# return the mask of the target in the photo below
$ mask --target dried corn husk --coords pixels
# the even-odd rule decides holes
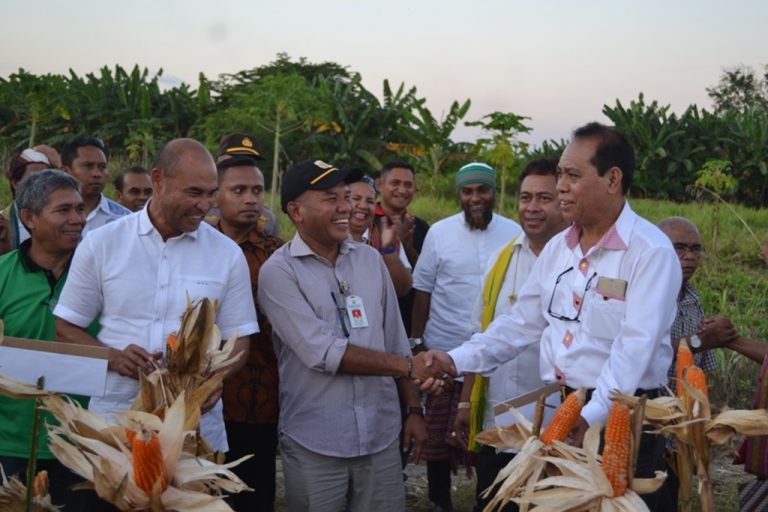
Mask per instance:
[[[768,435],[768,413],[765,409],[751,410],[726,410],[712,417],[708,397],[683,380],[684,394],[689,400],[688,407],[680,397],[666,396],[647,401],[646,407],[645,422],[653,426],[659,434],[676,439],[674,467],[680,481],[680,499],[683,510],[691,510],[691,491],[694,469],[696,470],[701,507],[704,512],[714,510],[712,483],[709,477],[709,451],[711,446],[726,444],[735,433],[747,436]],[[635,403],[638,398],[621,395],[616,398],[626,403]]]
[[[164,367],[159,367],[148,376],[141,375],[139,393],[132,406],[134,410],[157,414],[183,394],[186,398],[186,415],[184,425],[185,430],[198,429],[200,407],[217,387],[221,385],[229,367],[237,361],[243,354],[233,355],[237,336],[232,336],[222,347],[221,334],[215,323],[218,302],[203,299],[195,303],[188,301],[188,306],[182,316],[181,323],[178,333],[172,333],[167,342]],[[215,455],[205,440],[199,435],[190,439],[196,444],[186,447],[198,456],[220,461],[222,457]]]
[[[599,450],[601,425],[595,425],[586,432],[582,449],[555,440],[551,445],[544,445],[538,437],[531,434],[532,424],[521,414],[512,407],[509,412],[520,422],[513,425],[493,428],[477,435],[477,441],[500,448],[514,448],[520,451],[499,473],[495,481],[483,494],[487,497],[496,492],[484,510],[493,511],[511,501],[519,503],[521,511],[605,510],[642,511],[648,510],[637,494],[655,492],[662,484],[667,475],[660,471],[653,479],[630,478],[631,488],[624,496],[614,498],[612,488],[602,470]],[[632,415],[632,438],[638,437],[642,423],[644,400],[631,403]],[[636,458],[637,444],[633,439],[632,448],[632,466]]]
[[[27,489],[25,485],[17,478],[13,475],[9,480],[0,464],[0,511],[7,512],[25,512],[25,500]],[[36,478],[34,484],[36,491],[33,496],[30,511],[33,512],[59,512],[62,510],[51,503],[51,498],[48,493],[47,482],[43,481],[48,477],[41,477],[46,471],[41,471]]]
[[[229,469],[249,457],[243,458],[230,464],[220,465],[184,452],[184,441],[195,433],[184,429],[186,400],[183,391],[174,403],[164,411],[163,418],[140,411],[128,411],[115,414],[116,424],[109,423],[75,404],[54,396],[44,400],[45,408],[54,414],[61,424],[49,428],[50,448],[61,462],[90,483],[84,487],[93,487],[99,496],[123,511],[151,510],[157,512],[176,510],[231,511],[220,495],[221,491],[238,492],[250,489]],[[157,484],[149,494],[139,488],[133,478],[133,458],[125,430],[139,431],[141,428],[156,432],[161,448],[165,473],[169,486],[164,490]]]
[[[0,374],[0,394],[16,400],[32,399],[44,397],[49,395],[49,392],[38,388],[34,385],[25,383]]]

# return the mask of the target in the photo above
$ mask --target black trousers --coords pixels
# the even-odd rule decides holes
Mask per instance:
[[[428,496],[431,501],[445,512],[452,512],[451,483],[451,462],[447,460],[443,461],[427,461]]]
[[[278,438],[276,424],[250,424],[231,422],[225,422],[229,451],[226,457],[228,463],[249,454],[255,455],[231,470],[255,491],[244,492],[228,496],[227,501],[236,512],[273,512],[276,487],[276,459]]]
[[[483,498],[480,496],[494,481],[499,472],[513,459],[515,455],[510,453],[497,453],[495,448],[488,446],[483,446],[478,454],[475,468],[477,477],[476,496],[476,503],[474,508],[474,512],[482,512],[493,497],[495,493],[487,498]],[[517,504],[511,502],[500,509],[496,509],[502,512],[518,512],[519,508]]]

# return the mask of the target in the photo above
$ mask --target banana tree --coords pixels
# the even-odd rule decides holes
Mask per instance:
[[[413,144],[423,149],[424,155],[421,159],[424,166],[428,168],[432,175],[436,176],[440,174],[447,160],[459,154],[458,146],[450,137],[458,124],[466,115],[472,103],[469,99],[460,104],[457,100],[453,102],[448,112],[442,119],[438,120],[425,105],[425,99],[420,99],[415,102],[413,111],[405,113],[406,124],[402,126],[401,131]]]

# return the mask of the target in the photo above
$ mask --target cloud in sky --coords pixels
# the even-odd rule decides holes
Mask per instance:
[[[575,126],[601,118],[602,105],[634,100],[640,92],[680,112],[691,103],[710,106],[705,88],[715,84],[723,68],[741,64],[757,67],[768,62],[764,52],[768,45],[768,2],[736,0],[726,3],[713,0],[645,1],[586,0],[581,2],[557,1],[422,1],[357,2],[349,0],[264,2],[243,0],[183,2],[138,0],[129,2],[3,0],[0,9],[5,23],[0,35],[0,76],[6,76],[20,67],[36,73],[91,72],[104,65],[142,66],[165,70],[163,83],[177,86],[176,78],[196,86],[199,71],[210,77],[267,64],[280,52],[314,61],[334,61],[362,74],[366,87],[380,95],[382,80],[415,86],[438,117],[454,100],[472,99],[469,118],[476,119],[491,111],[510,111],[533,118],[530,142],[566,137]],[[457,139],[473,139],[478,131],[462,127],[454,134]]]

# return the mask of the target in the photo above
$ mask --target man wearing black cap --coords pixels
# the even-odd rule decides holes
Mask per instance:
[[[398,393],[403,397],[407,413],[403,445],[414,443],[417,458],[426,435],[419,394],[407,377],[426,377],[427,368],[413,366],[394,288],[381,258],[374,248],[349,241],[348,223],[351,211],[348,183],[362,178],[358,169],[339,169],[321,161],[307,160],[287,170],[281,189],[282,208],[296,227],[296,235],[263,265],[259,278],[258,302],[273,325],[280,378],[280,445],[289,511],[338,511],[380,511],[403,510],[405,506],[398,438],[401,427]]]
[[[217,154],[216,163],[218,164],[226,160],[234,160],[226,165],[230,167],[242,163],[249,164],[257,166],[258,162],[265,159],[256,148],[255,138],[252,135],[243,133],[234,133],[223,136],[219,143]],[[259,225],[264,232],[269,236],[280,237],[279,225],[274,214],[267,206],[263,206],[261,215],[259,221]],[[208,215],[218,218],[218,210],[214,209]]]

